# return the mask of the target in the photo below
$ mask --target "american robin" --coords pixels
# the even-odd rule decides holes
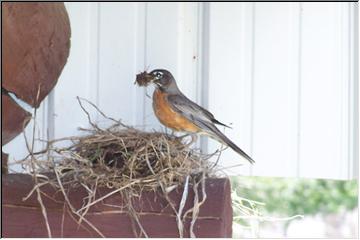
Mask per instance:
[[[217,128],[215,124],[227,127],[228,126],[216,120],[212,113],[203,108],[189,99],[180,91],[172,74],[168,71],[164,69],[157,69],[147,73],[142,73],[141,75],[145,81],[155,84],[156,88],[153,95],[153,108],[156,116],[163,125],[177,131],[207,135],[216,140],[228,146],[243,157],[247,159],[250,163],[254,163],[254,160],[249,156],[228,138]]]

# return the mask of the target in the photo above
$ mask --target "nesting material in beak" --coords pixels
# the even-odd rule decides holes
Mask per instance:
[[[142,72],[136,75],[136,80],[134,84],[138,84],[140,86],[147,86],[155,80],[154,76],[151,75],[145,71],[143,72]]]

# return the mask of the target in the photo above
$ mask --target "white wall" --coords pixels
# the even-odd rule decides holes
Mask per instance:
[[[357,49],[355,37],[356,14],[355,3],[65,3],[71,20],[72,38],[70,57],[55,89],[41,107],[38,117],[40,130],[37,134],[42,137],[58,138],[78,133],[77,126],[87,127],[87,118],[81,111],[74,97],[79,96],[92,100],[107,114],[115,118],[120,118],[126,123],[149,129],[161,127],[152,112],[151,100],[144,95],[146,90],[150,96],[153,89],[144,90],[133,85],[135,75],[146,68],[166,68],[172,71],[184,93],[213,112],[220,121],[232,125],[233,129],[227,129],[225,133],[254,158],[257,163],[253,166],[235,167],[227,170],[232,174],[347,179],[357,176],[358,162],[358,143],[355,117],[358,109],[357,97],[356,53]],[[3,149],[17,160],[26,151],[20,135]],[[229,149],[222,156],[220,164],[227,167],[243,163],[237,155]],[[210,139],[201,144],[210,151],[220,146]]]

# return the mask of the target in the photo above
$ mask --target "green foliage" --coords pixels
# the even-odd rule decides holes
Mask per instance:
[[[278,215],[289,216],[300,214],[301,215],[313,215],[319,213],[327,214],[328,213],[334,213],[345,210],[352,210],[357,206],[358,198],[358,185],[357,181],[345,181],[317,179],[294,179],[262,177],[231,177],[232,188],[238,196],[260,202],[265,203],[265,206],[259,206],[259,211],[264,215],[274,213]],[[234,217],[242,213],[234,211]]]

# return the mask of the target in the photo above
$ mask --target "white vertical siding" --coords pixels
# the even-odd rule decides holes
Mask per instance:
[[[240,146],[246,152],[252,155],[252,147],[251,143],[252,137],[252,99],[253,61],[252,57],[253,49],[253,34],[252,30],[253,22],[253,4],[239,4],[213,3],[210,9],[209,66],[209,80],[208,107],[219,121],[230,124],[233,129],[226,129],[225,134]],[[239,156],[233,151],[229,149],[223,153],[222,158],[227,160],[219,163],[227,168],[229,173],[236,174],[250,174],[250,166],[245,166],[231,167],[245,162],[239,160]],[[209,149],[213,151],[221,146],[213,140],[209,140]]]
[[[300,90],[301,94],[300,123],[300,162],[299,171],[301,176],[314,176],[319,173],[319,169],[325,169],[320,173],[324,177],[329,178],[333,177],[337,178],[346,177],[349,164],[349,153],[347,147],[350,143],[347,138],[351,131],[348,127],[349,121],[349,57],[348,47],[349,41],[349,32],[348,9],[350,4],[338,3],[334,4],[304,3],[302,7],[302,14],[301,39],[302,43],[301,60],[301,81]]]
[[[296,175],[297,158],[297,139],[298,101],[298,69],[299,65],[298,48],[299,44],[298,35],[299,25],[297,10],[298,4],[290,3],[269,3],[265,4],[255,3],[254,29],[255,33],[254,46],[254,60],[253,97],[254,101],[253,110],[253,144],[254,158],[262,162],[261,166],[254,166],[253,174],[258,175],[269,174],[267,169],[273,169],[270,174],[277,176],[281,174],[285,176],[292,176]]]
[[[135,10],[136,5],[130,3],[118,4],[109,2],[100,4],[99,13],[99,63],[98,95],[99,101],[99,108],[103,110],[106,114],[110,115],[117,119],[121,119],[125,122],[130,122],[134,121],[132,112],[136,111],[136,102],[133,102],[135,91],[133,83],[134,75],[136,75],[134,50],[136,46],[134,39],[136,33]],[[125,112],[129,114],[122,114]]]
[[[221,121],[233,127],[224,132],[256,160],[255,166],[234,167],[226,171],[231,174],[270,176],[305,177],[347,179],[357,176],[358,152],[355,115],[358,105],[356,60],[357,41],[355,37],[356,20],[355,4],[351,3],[155,3],[144,3],[66,3],[72,27],[72,42],[70,57],[55,89],[42,105],[38,114],[40,129],[37,134],[43,138],[62,137],[79,133],[76,128],[88,126],[86,117],[81,111],[76,101],[76,96],[87,98],[98,105],[105,113],[126,123],[149,129],[162,128],[152,113],[151,101],[145,93],[152,95],[152,88],[145,90],[134,85],[135,75],[146,68],[166,68],[173,72],[180,87],[186,95],[209,109]],[[17,159],[26,152],[21,135],[3,149]],[[243,163],[237,154],[229,149],[223,153],[220,164],[226,168]],[[219,148],[219,144],[211,140],[205,140],[202,145],[210,151]]]
[[[86,115],[82,114],[76,100],[76,96],[80,96],[91,100],[97,102],[96,93],[98,87],[96,84],[98,72],[98,58],[94,58],[94,54],[97,49],[97,42],[96,42],[98,32],[95,37],[93,31],[97,29],[97,25],[95,20],[98,13],[94,8],[96,5],[81,3],[74,3],[70,5],[66,5],[70,19],[71,25],[71,46],[70,55],[54,91],[54,137],[59,138],[71,135],[77,134],[77,127],[88,127]]]

